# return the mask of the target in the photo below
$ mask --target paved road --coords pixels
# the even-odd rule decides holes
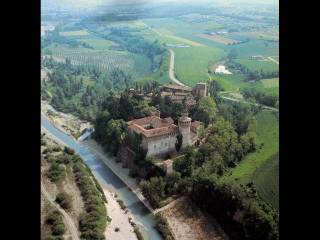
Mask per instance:
[[[174,54],[173,50],[169,49],[170,53],[170,60],[169,75],[170,79],[177,84],[181,86],[183,86],[187,87],[186,85],[182,83],[175,77],[174,66]]]
[[[73,221],[69,215],[65,212],[65,210],[60,207],[54,200],[47,191],[44,184],[43,183],[41,179],[41,194],[45,195],[44,196],[54,208],[56,208],[63,216],[65,220],[66,226],[69,230],[71,234],[73,240],[80,240],[76,226],[75,226]]]

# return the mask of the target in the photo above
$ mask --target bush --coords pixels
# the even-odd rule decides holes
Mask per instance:
[[[56,182],[64,178],[65,174],[64,167],[57,163],[53,162],[50,167],[48,172],[48,176],[49,178],[52,182]]]
[[[119,204],[122,210],[125,210],[126,208],[126,207],[122,200],[121,199],[117,199],[117,201]]]
[[[51,212],[50,212],[47,217],[46,222],[50,225],[51,225],[52,234],[55,236],[62,236],[65,232],[65,227],[63,221],[62,216],[59,211],[55,210]],[[52,239],[56,239],[58,238],[54,238]]]
[[[75,151],[74,150],[70,148],[65,146],[64,148],[64,152],[70,155],[74,155],[75,153]]]
[[[174,237],[169,228],[169,226],[167,222],[160,213],[159,213],[155,215],[156,221],[156,227],[160,233],[164,238],[166,240],[174,240]]]
[[[136,235],[138,240],[144,240],[143,235],[142,234],[137,226],[134,226],[134,231]]]
[[[64,192],[58,194],[55,201],[64,209],[70,209],[72,206],[72,199],[71,195],[68,194]]]
[[[56,224],[52,226],[52,234],[56,236],[60,236],[64,234],[65,230],[65,227],[63,223],[58,223],[60,224]]]

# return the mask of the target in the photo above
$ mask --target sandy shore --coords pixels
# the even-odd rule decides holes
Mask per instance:
[[[135,233],[134,232],[133,228],[129,222],[129,217],[130,217],[134,220],[133,216],[129,213],[125,214],[125,210],[122,210],[119,205],[114,196],[116,194],[109,192],[111,191],[104,190],[104,193],[106,197],[108,202],[106,205],[108,216],[112,219],[111,223],[107,226],[105,233],[105,235],[106,239],[119,240],[136,240],[137,238]],[[118,232],[115,231],[115,228],[119,228]]]

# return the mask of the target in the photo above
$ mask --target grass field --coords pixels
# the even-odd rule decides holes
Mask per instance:
[[[228,45],[237,44],[238,42],[238,41],[231,39],[229,39],[219,35],[214,35],[202,34],[198,34],[200,35],[196,35],[198,36],[202,38],[203,38],[213,41],[226,45]]]
[[[270,72],[279,71],[279,65],[271,61],[263,61],[244,59],[236,59],[235,61],[243,65],[249,69],[251,71],[258,71],[262,70],[265,72]]]
[[[253,177],[253,181],[257,188],[258,193],[262,199],[274,207],[279,210],[279,155],[278,153],[268,158],[266,162],[261,165],[255,172]]]
[[[268,88],[279,87],[279,78],[272,78],[270,79],[264,79],[260,80],[265,88]]]
[[[90,34],[85,30],[80,30],[78,31],[71,31],[59,32],[59,35],[62,36],[66,37],[79,36],[85,36]]]
[[[205,47],[192,47],[188,48],[174,48],[175,56],[175,71],[178,79],[189,86],[194,86],[198,82],[205,81],[209,78],[207,72],[210,66],[217,62],[223,55],[223,51],[219,49],[215,48]]]
[[[238,166],[232,169],[223,176],[223,180],[227,182],[236,183],[243,183],[245,184],[252,181],[254,174],[258,168],[279,151],[279,128],[278,117],[273,112],[267,111],[262,111],[256,116],[257,120],[257,142],[258,146],[263,144],[262,148],[254,152],[249,154],[242,160]]]
[[[88,44],[94,48],[94,49],[99,50],[105,50],[109,49],[109,47],[117,45],[117,44],[111,41],[105,39],[93,38],[90,38],[86,39],[81,39],[77,40]]]

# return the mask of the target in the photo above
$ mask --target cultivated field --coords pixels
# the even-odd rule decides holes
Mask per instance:
[[[234,45],[239,43],[240,42],[232,39],[230,39],[226,38],[220,35],[214,34],[216,35],[202,34],[198,34],[200,35],[196,35],[202,38],[208,39],[212,41],[214,41],[221,44],[228,45]]]
[[[243,65],[249,69],[251,71],[258,71],[262,70],[265,72],[274,72],[279,70],[279,65],[274,62],[270,61],[271,60],[265,61],[254,60],[244,59],[236,59],[235,61]]]
[[[260,80],[265,88],[268,88],[279,87],[279,78],[271,78],[269,79],[264,79]]]
[[[79,30],[77,31],[69,31],[59,32],[59,35],[62,36],[66,37],[81,36],[85,36],[90,34],[85,30]]]

